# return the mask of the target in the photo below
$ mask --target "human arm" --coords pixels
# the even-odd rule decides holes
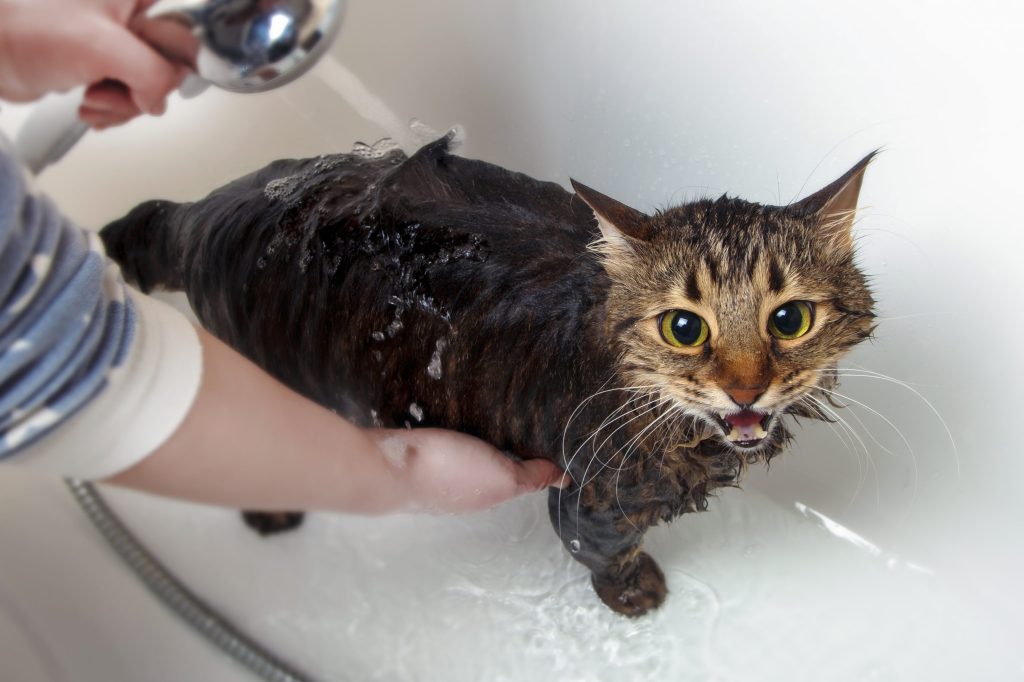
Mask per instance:
[[[466,435],[435,429],[400,430],[362,429],[284,387],[207,332],[199,330],[204,370],[198,394],[181,427],[154,453],[109,480],[113,483],[169,496],[228,506],[266,510],[318,509],[372,514],[402,511],[463,512],[487,508],[520,494],[558,484],[562,473],[545,459],[515,462],[483,442]]]

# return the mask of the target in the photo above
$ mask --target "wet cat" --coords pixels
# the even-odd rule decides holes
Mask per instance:
[[[574,181],[575,196],[559,185],[451,154],[445,137],[408,157],[398,150],[374,157],[352,154],[276,162],[193,203],[146,202],[101,232],[109,252],[141,288],[184,289],[202,324],[289,386],[363,425],[454,428],[482,438],[513,455],[549,457],[572,474],[571,487],[549,493],[551,523],[572,555],[590,569],[598,596],[613,610],[635,617],[662,604],[667,592],[662,570],[641,548],[645,529],[689,511],[704,510],[713,489],[736,484],[747,464],[772,458],[789,438],[784,415],[826,418],[818,404],[839,356],[872,333],[873,299],[855,262],[851,231],[859,189],[870,155],[836,181],[806,199],[782,208],[727,198],[695,201],[648,216]]]

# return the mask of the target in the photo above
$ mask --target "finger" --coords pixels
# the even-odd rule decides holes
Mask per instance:
[[[550,487],[563,487],[568,483],[567,478],[563,471],[550,461],[541,459],[532,459],[517,463],[517,486],[521,492],[535,491]]]
[[[135,114],[127,115],[94,109],[83,105],[79,110],[79,118],[93,129],[99,130],[123,124],[135,117]]]
[[[155,49],[166,59],[174,63],[183,65],[193,70],[197,69],[197,60],[200,47],[200,43],[189,27],[176,21],[155,21],[146,19],[144,15],[137,15],[128,25],[129,30],[143,42]]]
[[[103,35],[99,36],[99,42],[108,48],[103,51],[99,68],[103,76],[121,81],[127,86],[131,99],[140,110],[153,114],[164,113],[166,96],[176,88],[183,77],[182,70],[162,56],[126,29],[115,24],[103,24]]]
[[[143,113],[132,100],[126,85],[115,81],[105,80],[88,87],[83,98],[83,106],[90,109],[133,117]]]

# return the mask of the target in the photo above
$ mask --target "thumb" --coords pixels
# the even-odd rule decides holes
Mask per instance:
[[[516,478],[517,486],[520,492],[527,492],[539,490],[549,487],[563,488],[572,480],[560,468],[550,461],[542,459],[530,459],[516,463]]]

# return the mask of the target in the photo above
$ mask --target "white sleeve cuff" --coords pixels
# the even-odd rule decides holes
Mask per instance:
[[[6,461],[4,465],[23,465],[81,479],[99,479],[109,477],[134,465],[162,445],[178,428],[190,409],[199,389],[202,371],[202,352],[196,330],[183,314],[166,304],[143,295],[131,287],[126,287],[137,312],[135,338],[127,362],[108,376],[108,384],[85,406],[58,427],[22,452]]]

